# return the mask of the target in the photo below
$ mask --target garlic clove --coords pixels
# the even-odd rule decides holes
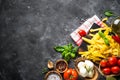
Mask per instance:
[[[48,60],[48,64],[47,65],[49,69],[53,69],[54,65],[52,61],[50,60]]]

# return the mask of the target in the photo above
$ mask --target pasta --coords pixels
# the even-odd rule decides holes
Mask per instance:
[[[110,34],[109,36],[109,32],[111,32],[111,28],[109,27],[107,27],[103,28],[91,29],[90,32],[98,32],[95,34],[90,33],[90,35],[93,37],[90,39],[83,37],[82,39],[88,43],[90,44],[88,45],[87,46],[88,51],[80,52],[78,52],[81,56],[93,61],[94,62],[98,62],[102,59],[106,58],[110,56],[120,56],[120,45],[115,41],[114,40]],[[104,32],[103,32],[105,36],[109,41],[110,46],[109,44],[109,46],[105,44],[105,42],[100,36],[98,33],[99,31],[103,31],[104,29]]]

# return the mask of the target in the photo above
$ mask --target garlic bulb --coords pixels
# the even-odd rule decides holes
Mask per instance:
[[[92,63],[90,60],[85,60],[85,64],[88,66],[86,66],[89,70],[89,68],[91,69],[95,68],[94,67],[93,61]]]
[[[87,77],[88,73],[85,67],[81,67],[80,69],[80,73],[82,77]]]
[[[88,77],[92,78],[94,74],[94,70],[90,70],[87,76]]]
[[[77,66],[79,69],[79,71],[82,77],[87,77],[92,78],[94,75],[94,66],[93,62],[90,61],[90,60],[86,60],[83,62],[84,61],[79,62]]]
[[[84,67],[85,65],[86,64],[82,61],[78,63],[77,67],[80,69],[80,67]]]

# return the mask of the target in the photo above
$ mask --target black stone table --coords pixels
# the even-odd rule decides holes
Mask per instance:
[[[48,59],[49,60],[56,61],[56,60],[61,58],[61,57],[60,53],[55,52],[53,48],[54,46],[58,45],[62,45],[66,44],[70,42],[74,44],[74,43],[70,37],[70,33],[76,29],[84,20],[96,14],[99,18],[104,17],[104,14],[103,14],[105,10],[111,10],[115,12],[115,13],[119,15],[120,11],[120,0],[0,0],[0,80],[43,80],[44,74],[41,75],[42,69],[46,67]],[[102,76],[97,79],[99,80],[104,80],[106,79]],[[70,67],[72,67],[72,63],[70,63]]]

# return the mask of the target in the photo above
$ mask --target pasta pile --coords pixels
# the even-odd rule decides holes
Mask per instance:
[[[90,39],[83,37],[83,40],[90,44],[91,45],[87,45],[88,51],[80,52],[78,52],[81,56],[93,61],[94,62],[100,62],[102,58],[103,59],[111,56],[120,56],[120,45],[115,41],[113,40],[111,35],[107,35],[111,32],[111,28],[109,27],[105,27],[103,28],[91,29],[89,35],[93,37]],[[110,46],[109,44],[109,46],[105,44],[104,40],[102,39],[98,33],[100,31],[105,31],[103,32],[105,36],[109,41]],[[96,34],[92,34],[91,32],[96,32]]]

